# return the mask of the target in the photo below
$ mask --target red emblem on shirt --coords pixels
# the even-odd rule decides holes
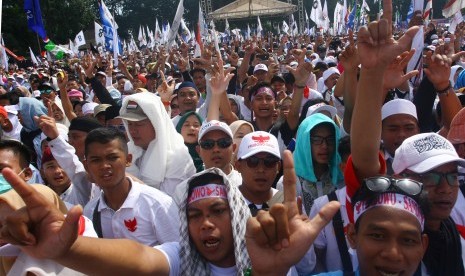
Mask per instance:
[[[124,223],[127,229],[131,232],[135,232],[137,229],[137,221],[135,217],[133,218],[135,219],[129,220],[131,219],[127,220],[124,220]]]
[[[269,139],[270,141],[270,137],[268,136],[264,136],[260,135],[258,136],[254,136],[250,137],[253,138],[251,139],[259,143],[263,143],[268,141]]]

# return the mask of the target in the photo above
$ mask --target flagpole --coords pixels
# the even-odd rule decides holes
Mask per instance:
[[[42,53],[41,47],[40,40],[38,33],[36,33],[37,40],[39,49],[39,53]]]

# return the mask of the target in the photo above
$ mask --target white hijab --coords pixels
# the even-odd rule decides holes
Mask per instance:
[[[123,120],[129,138],[128,147],[129,151],[133,156],[133,162],[131,166],[127,171],[138,177],[146,184],[154,187],[163,191],[169,195],[174,195],[176,185],[192,176],[196,171],[191,157],[181,135],[177,132],[162,103],[159,97],[152,93],[148,92],[141,92],[124,98],[120,112],[120,116],[127,112],[126,107],[129,101],[134,101],[139,105],[150,120],[155,130],[156,137],[149,145],[146,151],[140,147],[135,145],[129,133],[127,121]],[[139,157],[138,167],[135,162]]]

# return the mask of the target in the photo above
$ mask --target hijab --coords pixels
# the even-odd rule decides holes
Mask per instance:
[[[196,172],[199,172],[203,170],[203,162],[196,149],[198,142],[190,144],[185,142],[185,144],[187,147],[190,155],[194,163],[195,169],[196,167]],[[176,131],[181,134],[181,130],[184,123],[187,119],[189,116],[193,115],[197,118],[201,126],[203,122],[203,120],[199,114],[193,111],[189,111],[182,116],[176,126]]]

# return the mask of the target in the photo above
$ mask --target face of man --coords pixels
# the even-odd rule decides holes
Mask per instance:
[[[383,145],[386,151],[392,156],[394,156],[396,150],[402,143],[405,139],[419,133],[418,122],[413,116],[405,114],[396,114],[387,117],[383,120],[382,125],[382,130],[381,137],[383,141]]]
[[[124,88],[125,82],[128,80],[124,78],[120,78],[117,82],[117,90],[121,93],[125,92],[124,91]]]
[[[349,225],[348,234],[348,239],[352,248],[356,249],[361,275],[413,275],[422,259],[428,244],[426,235],[422,235],[421,228],[417,218],[408,212],[390,207],[379,206],[367,211],[359,218],[357,231],[352,223]]]
[[[333,74],[326,79],[324,83],[325,83],[325,84],[328,89],[332,89],[336,84],[340,76],[339,74],[335,73]]]
[[[286,91],[286,87],[284,82],[278,81],[276,81],[271,84],[272,86],[273,91],[277,92],[280,91]]]
[[[17,174],[25,181],[28,181],[32,176],[32,172],[30,168],[26,167],[25,169],[21,166],[20,159],[19,155],[15,155],[13,151],[9,149],[4,149],[0,150],[0,172],[5,168],[9,168],[13,170]]]
[[[206,198],[194,202],[188,205],[187,212],[189,235],[191,240],[202,257],[214,265],[221,267],[230,267],[235,265],[234,244],[232,230],[230,208],[227,200],[220,198]]]
[[[258,82],[262,82],[266,80],[267,72],[268,71],[262,70],[258,70],[253,73],[253,74],[258,80]]]
[[[58,193],[61,193],[67,189],[70,185],[71,181],[64,170],[61,167],[55,159],[50,161],[46,162],[42,165],[41,175],[45,182],[50,188]]]
[[[241,187],[242,187],[241,192],[249,199],[253,198],[246,195],[262,195],[270,192],[273,183],[280,169],[280,159],[273,155],[265,152],[261,152],[242,160],[238,160],[236,163],[236,168],[241,174],[243,181]]]
[[[334,153],[336,142],[336,140],[334,132],[334,128],[327,124],[321,124],[312,129],[310,137],[311,148],[312,156],[314,164],[329,164],[330,161]]]
[[[81,161],[81,163],[84,159],[84,155],[85,145],[84,143],[87,136],[87,132],[82,131],[78,130],[69,130],[68,136],[68,140],[69,144],[73,146],[75,150],[76,154]]]
[[[456,162],[452,162],[440,166],[432,170],[422,174],[417,174],[407,170],[401,175],[414,179],[423,183],[424,187],[424,191],[426,191],[429,205],[429,212],[425,216],[427,221],[443,221],[449,217],[457,199],[459,189],[458,176],[458,172]]]
[[[125,170],[131,163],[132,156],[129,154],[127,155],[124,151],[120,140],[115,139],[105,144],[95,142],[88,145],[88,153],[84,163],[86,170],[97,185],[104,190],[107,189],[113,189],[120,185],[122,185],[125,179]]]
[[[178,102],[180,113],[181,114],[183,114],[189,111],[195,111],[199,100],[197,91],[193,88],[189,87],[185,87],[178,91]]]
[[[156,138],[156,135],[155,130],[149,118],[139,121],[127,121],[128,125],[128,130],[129,134],[134,142],[135,145],[140,147],[146,150],[151,142]]]
[[[275,107],[275,99],[274,97],[270,95],[265,93],[261,93],[254,96],[254,98],[251,103],[252,105],[252,109],[256,117],[260,117],[262,118],[267,117],[271,117],[273,114]]]
[[[80,88],[78,82],[75,80],[72,80],[68,81],[68,82],[66,86],[67,91],[71,91],[69,90],[74,89],[78,90]]]
[[[214,167],[220,168],[224,172],[229,175],[230,169],[230,164],[234,150],[236,149],[236,145],[232,141],[231,137],[230,137],[224,132],[220,130],[214,130],[209,132],[204,135],[199,143],[198,151],[201,158],[204,163],[206,169]],[[203,142],[214,142],[214,147],[207,149],[202,146]]]
[[[199,90],[204,90],[206,86],[206,81],[205,76],[202,72],[196,71],[193,75],[193,81],[196,86]]]

